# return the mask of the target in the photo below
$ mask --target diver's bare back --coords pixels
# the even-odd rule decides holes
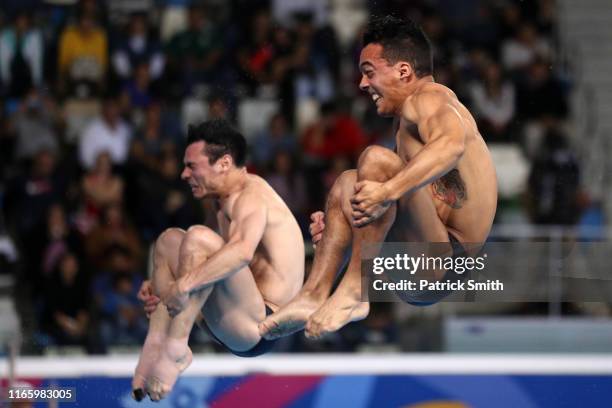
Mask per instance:
[[[497,202],[497,183],[495,170],[490,153],[481,135],[471,114],[450,89],[438,83],[427,83],[405,102],[410,103],[422,92],[440,92],[447,96],[447,103],[451,105],[461,117],[466,132],[465,141],[465,150],[456,167],[438,180],[425,187],[430,189],[439,216],[448,229],[462,242],[483,242],[489,233],[495,214]],[[406,118],[402,118],[396,135],[397,151],[400,157],[406,162],[423,148],[425,142],[419,134],[416,123],[410,121]]]
[[[267,210],[267,217],[265,229],[260,243],[250,264],[250,268],[253,274],[258,287],[266,304],[274,310],[279,306],[286,304],[294,297],[302,286],[304,275],[304,263],[305,255],[303,238],[298,224],[290,210],[284,202],[266,181],[260,177],[252,174],[248,174],[246,186],[234,196],[229,198],[222,203],[221,210],[227,221],[231,222],[234,205],[241,194],[255,195],[258,199],[253,201],[252,205],[265,205]],[[225,241],[228,228],[222,228]]]

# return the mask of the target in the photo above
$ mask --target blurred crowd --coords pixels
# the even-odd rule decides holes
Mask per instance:
[[[369,15],[391,13],[410,17],[420,23],[432,42],[435,52],[435,80],[452,88],[474,114],[486,142],[516,144],[533,165],[526,193],[526,213],[536,223],[572,224],[580,214],[579,169],[561,125],[568,115],[569,81],[554,69],[556,54],[556,11],[553,0],[526,1],[382,0],[371,1],[209,0],[3,0],[0,23],[0,235],[15,248],[0,255],[2,270],[16,275],[19,309],[34,350],[50,344],[81,345],[91,352],[104,352],[109,346],[141,344],[148,326],[135,294],[146,275],[150,244],[167,227],[186,227],[212,219],[210,203],[194,201],[180,177],[184,139],[188,123],[211,118],[228,118],[241,128],[250,144],[249,170],[266,178],[292,209],[307,237],[308,214],[323,207],[325,195],[338,174],[353,166],[363,147],[373,142],[393,148],[392,121],[378,117],[369,98],[358,90],[360,35]],[[346,331],[327,348],[350,350],[365,342],[394,342],[397,335],[384,306],[377,305],[367,321]],[[287,347],[302,350],[312,346],[300,341]]]

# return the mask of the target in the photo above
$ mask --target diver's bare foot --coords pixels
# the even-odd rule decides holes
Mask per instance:
[[[267,340],[272,340],[292,334],[303,329],[308,319],[324,302],[324,298],[312,296],[306,293],[299,293],[297,297],[261,322],[259,326],[260,335]]]
[[[176,339],[168,339],[162,348],[160,353],[159,358],[146,382],[146,390],[151,400],[158,401],[166,397],[173,387],[178,377],[192,362],[192,353],[187,344],[187,339],[182,340]]]
[[[141,401],[145,396],[145,388],[146,382],[154,366],[158,361],[161,348],[165,339],[165,335],[152,334],[150,333],[146,337],[132,381],[132,397],[137,401]]]
[[[364,319],[369,314],[369,303],[361,301],[359,292],[349,291],[338,288],[334,294],[314,313],[309,318],[305,328],[305,335],[309,338],[316,339],[321,337],[330,332],[336,331],[351,322]]]

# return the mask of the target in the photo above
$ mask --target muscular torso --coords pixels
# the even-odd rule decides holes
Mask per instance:
[[[425,187],[429,190],[433,198],[440,218],[450,231],[463,242],[484,242],[491,228],[497,205],[497,185],[495,169],[488,149],[477,128],[475,121],[469,112],[458,100],[456,96],[450,89],[435,83],[424,85],[420,91],[436,90],[446,92],[449,96],[452,105],[460,115],[466,132],[465,141],[465,150],[456,167],[438,180]],[[425,142],[419,134],[417,124],[401,119],[396,135],[397,153],[406,163],[423,148]]]
[[[220,227],[224,240],[228,241],[229,228],[236,200],[245,192],[255,193],[260,200],[258,204],[266,206],[267,210],[267,221],[263,235],[250,266],[253,275],[265,302],[274,310],[290,301],[297,293],[302,286],[304,275],[304,263],[305,255],[303,238],[298,224],[290,210],[274,190],[260,177],[249,174],[247,184],[243,190],[230,197],[221,204],[221,208],[218,215]]]

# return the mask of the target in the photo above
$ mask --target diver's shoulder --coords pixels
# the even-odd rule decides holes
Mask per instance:
[[[418,98],[448,98],[457,99],[457,96],[453,90],[446,86],[442,84],[434,82],[428,82],[419,88],[418,92],[414,95]]]
[[[247,173],[247,182],[246,189],[244,190],[253,191],[257,191],[263,189],[271,188],[269,184],[265,179],[260,176],[256,174],[251,173]]]
[[[274,190],[266,180],[260,176],[252,173],[247,173],[247,183],[242,193],[244,195],[252,198],[254,197],[261,201],[267,200],[274,192]]]
[[[415,122],[424,115],[428,116],[438,111],[441,106],[452,104],[454,105],[457,101],[457,98],[453,91],[443,85],[432,83],[427,83],[418,88],[418,90],[407,98],[404,103],[402,110],[405,118],[413,118]]]

